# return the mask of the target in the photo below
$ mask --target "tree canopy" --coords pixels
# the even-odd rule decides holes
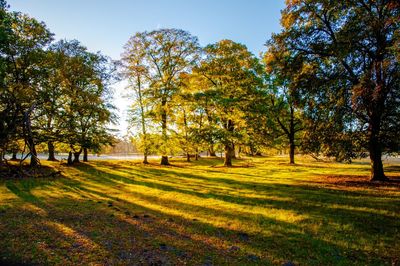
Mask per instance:
[[[16,143],[22,140],[25,148],[20,148],[20,152],[28,151],[21,159],[29,157],[31,166],[36,166],[39,162],[37,157],[36,146],[42,143],[48,143],[49,160],[55,160],[54,153],[54,142],[69,144],[72,149],[99,149],[99,145],[110,143],[111,135],[107,128],[113,117],[110,101],[111,95],[109,85],[113,78],[113,64],[109,59],[99,53],[91,53],[77,41],[61,41],[53,42],[53,35],[44,23],[21,13],[8,11],[6,2],[2,1],[0,6],[1,14],[0,40],[2,44],[0,49],[1,81],[0,112],[1,141],[0,143],[1,163],[5,153],[14,149]]]

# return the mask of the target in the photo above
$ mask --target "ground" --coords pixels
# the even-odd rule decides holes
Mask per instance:
[[[295,166],[288,165],[286,157],[244,159],[235,161],[236,168],[223,168],[221,160],[203,158],[197,162],[172,161],[172,166],[161,167],[155,161],[146,167],[137,161],[96,161],[69,167],[58,162],[42,163],[62,173],[58,176],[43,178],[8,179],[0,181],[0,264],[17,265],[89,265],[284,265],[400,265],[400,164],[385,164],[387,175],[395,182],[384,184],[368,182],[369,165],[365,162],[345,164],[318,162],[305,158],[300,158]]]

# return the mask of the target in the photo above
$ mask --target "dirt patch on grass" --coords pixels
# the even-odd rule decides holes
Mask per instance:
[[[350,187],[359,188],[370,188],[393,189],[400,189],[400,176],[389,176],[389,181],[382,182],[376,181],[371,182],[369,176],[363,175],[326,175],[320,177],[318,183],[347,187],[352,188]]]
[[[11,179],[34,178],[53,178],[58,177],[61,175],[61,171],[52,167],[46,166],[42,166],[42,165],[34,167],[28,167],[30,166],[23,164],[25,165],[20,166],[17,164],[11,164],[7,166],[8,167],[4,166],[0,167],[0,179]]]

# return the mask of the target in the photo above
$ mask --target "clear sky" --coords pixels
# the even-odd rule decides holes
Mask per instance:
[[[123,46],[132,35],[138,31],[153,30],[159,28],[178,28],[186,30],[198,37],[201,45],[217,42],[222,39],[229,39],[244,44],[256,55],[265,50],[264,45],[273,32],[279,32],[280,11],[284,6],[284,0],[133,0],[7,0],[13,10],[29,14],[37,19],[45,22],[48,27],[55,35],[56,39],[77,39],[91,51],[100,51],[104,54],[110,56],[114,59],[119,59]],[[126,99],[122,99],[123,89],[121,84],[116,86],[116,104],[119,109],[120,123],[118,127],[122,132],[126,131],[125,112],[129,103]]]

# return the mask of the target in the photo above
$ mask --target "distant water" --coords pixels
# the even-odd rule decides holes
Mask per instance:
[[[88,158],[89,161],[94,160],[138,160],[143,159],[143,155],[141,154],[120,154],[100,155],[96,155],[90,154],[89,153]],[[55,155],[56,159],[61,160],[67,160],[68,156],[68,154],[64,153],[66,154],[57,154]],[[48,154],[38,154],[38,158],[41,160],[45,160],[48,158]],[[149,159],[156,159],[160,158],[160,156],[152,155],[148,156]],[[18,154],[16,158],[21,159],[21,154]],[[83,158],[83,154],[81,154],[80,159],[81,161]],[[10,153],[9,155],[8,153],[7,158],[11,158],[11,157]]]

